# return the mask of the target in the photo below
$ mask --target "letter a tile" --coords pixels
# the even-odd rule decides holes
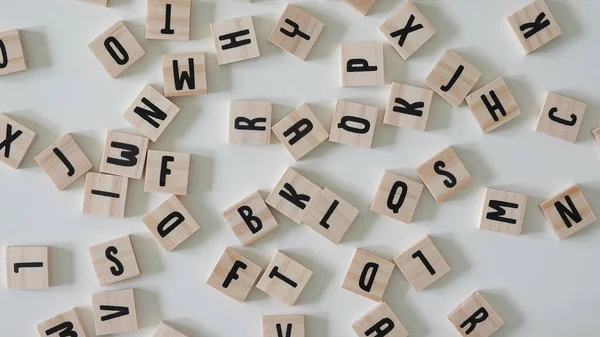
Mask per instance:
[[[352,323],[352,327],[358,337],[372,337],[376,336],[395,337],[407,337],[409,334],[403,325],[391,309],[385,302],[381,302],[356,321]]]
[[[262,272],[262,267],[241,255],[231,248],[226,248],[220,259],[214,269],[207,282],[208,285],[240,303],[244,302],[249,293],[260,276]]]
[[[342,285],[342,288],[350,291],[362,296],[378,302],[382,300],[383,295],[390,279],[392,273],[395,267],[394,263],[385,259],[379,257],[360,249],[356,249],[353,256]]]
[[[491,335],[501,327],[504,323],[502,319],[498,314],[477,290],[463,302],[447,316],[449,320],[452,324],[463,337],[487,337]]]
[[[172,196],[164,202],[142,219],[142,221],[159,244],[163,247],[165,251],[169,252],[176,248],[181,243],[197,231],[199,230],[199,225],[185,207],[176,196]]]
[[[257,284],[257,288],[269,295],[279,300],[289,306],[293,306],[311,277],[313,272],[299,263],[278,251]]]
[[[231,227],[235,235],[243,246],[247,246],[269,233],[279,226],[272,214],[260,195],[257,191],[237,203],[223,212],[223,216]]]
[[[595,216],[591,208],[580,189],[577,185],[573,185],[560,193],[540,203],[539,206],[558,237],[564,239],[579,231],[596,220]]]
[[[299,160],[323,142],[330,136],[308,105],[303,104],[282,119],[272,127],[273,132],[285,147],[295,160]]]
[[[163,321],[161,321],[157,328],[152,337],[187,337],[189,336],[185,335],[169,325]]]

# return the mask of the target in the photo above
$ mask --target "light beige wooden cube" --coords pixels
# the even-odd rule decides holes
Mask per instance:
[[[260,57],[259,49],[252,18],[251,16],[246,16],[233,19],[216,22],[211,24],[210,28],[216,52],[218,64],[222,65],[250,59]]]
[[[199,225],[189,212],[176,196],[172,196],[164,202],[142,219],[142,221],[159,244],[163,247],[165,251],[170,252],[186,239],[199,230]]]
[[[415,291],[421,291],[449,272],[450,268],[428,235],[394,258],[394,261],[402,273]]]
[[[338,244],[341,240],[346,232],[359,214],[359,210],[348,202],[343,199],[329,189],[325,188],[314,197],[310,201],[307,206],[307,210],[302,223],[307,225],[333,243]]]
[[[387,216],[405,223],[411,223],[415,211],[424,186],[419,183],[388,171],[385,171],[370,208],[373,212]]]
[[[86,337],[85,331],[80,321],[76,308],[70,310],[47,320],[37,325],[37,330],[40,337],[66,337],[71,336],[82,337]]]
[[[409,334],[401,322],[391,309],[385,302],[381,302],[358,319],[352,323],[352,327],[358,337],[364,337],[377,336],[396,337],[407,337]]]
[[[122,237],[102,243],[94,245],[89,247],[89,251],[92,261],[100,286],[104,286],[136,277],[140,275],[140,272],[133,246],[129,234]]]
[[[27,68],[22,45],[20,37],[20,33],[18,29],[14,29],[0,32],[0,76],[8,74],[26,70]]]
[[[102,159],[100,167],[100,172],[136,179],[141,179],[143,173],[148,147],[149,139],[145,137],[114,131],[107,131]]]
[[[164,93],[166,97],[173,97],[208,94],[207,86],[205,54],[202,52],[195,53],[174,53],[162,55],[162,65],[164,88]]]
[[[304,315],[274,315],[272,316],[262,316],[261,320],[262,326],[262,337],[279,337],[283,336],[288,337],[305,337],[305,320]]]
[[[153,335],[153,337],[187,337],[189,336],[185,335],[169,325],[163,321],[161,321]]]
[[[426,85],[453,106],[458,107],[462,102],[481,76],[481,72],[462,58],[452,50],[446,50],[425,80]]]
[[[341,82],[343,87],[352,86],[379,86],[385,84],[384,73],[384,66],[383,45],[380,43],[358,43],[354,44],[341,44],[341,61],[342,71]]]
[[[508,87],[502,78],[498,78],[472,93],[466,97],[466,101],[472,113],[483,133],[487,133],[501,126],[521,114],[521,112]]]
[[[111,291],[93,293],[91,297],[92,299],[92,307],[96,333],[97,336],[111,334],[133,332],[138,330],[137,315],[135,301],[134,289],[127,289],[123,290]]]
[[[280,212],[298,224],[301,224],[306,214],[310,200],[320,194],[321,188],[313,183],[309,180],[301,175],[291,168],[288,168],[267,198],[266,203]]]
[[[150,85],[146,85],[136,98],[124,113],[123,117],[142,134],[155,143],[159,137],[173,120],[180,110],[177,106]]]
[[[272,104],[269,102],[231,101],[230,104],[229,127],[228,140],[230,144],[237,144],[260,145],[270,144],[272,111]]]
[[[344,0],[349,4],[361,14],[363,15],[363,16],[367,14],[369,10],[375,2],[375,0]]]
[[[88,45],[89,48],[112,78],[116,78],[145,55],[145,51],[122,21],[118,21],[95,39]]]
[[[540,111],[537,122],[536,131],[573,143],[575,142],[581,126],[587,105],[584,103],[568,97],[557,94],[553,92],[548,92],[543,105]]]
[[[117,218],[123,218],[125,214],[125,209],[127,194],[128,178],[93,172],[88,172],[86,176],[82,214],[94,215]]]
[[[231,248],[226,248],[224,252],[207,281],[208,285],[221,292],[227,296],[241,303],[243,303],[256,282],[262,273],[262,267],[248,259]]]
[[[146,35],[146,39],[173,40],[189,40],[190,30],[191,0],[147,0]]]
[[[452,196],[465,187],[472,181],[472,177],[460,160],[460,159],[451,146],[449,146],[416,168],[418,174],[436,201],[440,203]]]
[[[360,249],[356,249],[342,284],[342,288],[362,296],[378,302],[381,301],[395,266],[393,262],[387,260]]]
[[[15,169],[19,167],[24,157],[36,136],[34,131],[15,121],[4,114],[0,112],[0,161]]]
[[[330,134],[329,141],[344,144],[365,148],[371,148],[378,117],[378,108],[376,107],[337,99]]]
[[[561,29],[546,4],[544,0],[535,0],[530,4],[512,14],[506,18],[507,23],[517,38],[527,55],[561,35]]]
[[[305,60],[310,52],[324,27],[323,23],[311,15],[305,12],[292,4],[288,4],[277,22],[271,31],[267,40],[283,50],[303,60]]]
[[[329,138],[329,134],[307,104],[303,104],[282,119],[272,127],[273,132],[285,147],[295,160],[299,160],[309,152]]]
[[[45,246],[8,246],[6,249],[6,270],[7,280],[6,284],[8,289],[22,290],[41,289],[47,289],[50,287],[49,264],[49,247]]]
[[[527,202],[527,195],[488,188],[486,187],[479,224],[480,229],[501,233],[513,235],[520,235],[521,233]]]
[[[58,190],[63,190],[88,171],[93,167],[93,165],[83,151],[74,140],[71,134],[67,133],[58,140],[35,157],[35,160],[41,168],[48,176]]]
[[[191,155],[188,153],[181,153],[161,151],[149,150],[148,155],[144,191],[149,192],[154,192],[181,195],[186,195],[188,188],[188,179]]]
[[[539,204],[542,211],[554,230],[556,234],[560,239],[564,239],[579,231],[596,220],[595,216],[591,208],[580,189],[577,185],[574,185]]]
[[[502,319],[498,314],[478,291],[476,291],[451,312],[447,316],[449,320],[452,324],[463,337],[487,337],[491,335],[501,327],[504,323]]]
[[[223,212],[223,216],[231,227],[233,232],[243,246],[247,246],[269,233],[280,225],[273,216],[271,212],[263,200],[258,191],[256,191],[239,202],[229,208]]]
[[[385,112],[383,123],[386,124],[414,130],[425,131],[433,95],[433,91],[426,89],[392,82],[390,93]]]
[[[311,277],[313,272],[309,269],[285,255],[279,250],[266,269],[256,286],[256,287],[272,297],[277,299],[285,304],[289,306],[293,306]]]

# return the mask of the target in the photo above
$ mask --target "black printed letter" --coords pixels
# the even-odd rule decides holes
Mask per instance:
[[[548,19],[544,20],[546,16],[544,12],[541,12],[536,18],[534,22],[522,24],[519,28],[522,32],[526,32],[524,34],[525,39],[527,39],[550,25],[550,21]]]
[[[569,196],[567,195],[565,198],[569,208],[566,207],[558,201],[555,202],[554,205],[561,218],[565,224],[567,228],[571,228],[572,226],[570,219],[571,219],[578,223],[582,221],[582,217]]]
[[[394,112],[402,113],[406,114],[420,117],[423,115],[423,111],[418,109],[421,109],[425,107],[424,102],[415,102],[411,104],[409,103],[405,100],[401,98],[397,97],[396,99],[395,97],[395,103],[403,106],[394,106],[393,109]]]
[[[358,58],[354,58],[356,59],[351,59],[347,61],[347,65],[346,70],[348,72],[366,72],[377,71],[379,67],[375,66],[371,66],[369,65],[367,60],[366,59]]]
[[[165,237],[185,220],[185,218],[180,212],[174,211],[168,215],[162,220],[160,222],[157,227],[157,231],[159,235],[163,238]],[[173,223],[167,227],[166,227],[172,219],[176,219]]]
[[[111,36],[104,41],[104,45],[107,50],[116,63],[120,65],[125,65],[129,60],[129,56],[127,52],[119,41],[115,37]],[[118,50],[122,57],[119,57],[114,48]]]
[[[114,313],[108,315],[102,316],[101,317],[101,321],[105,321],[110,320],[124,316],[129,315],[129,308],[127,307],[120,306],[100,305],[99,307],[102,311],[106,310],[115,311]]]
[[[12,125],[7,123],[6,128],[6,133],[5,140],[3,140],[0,144],[0,150],[4,148],[4,157],[9,159],[10,155],[10,151],[12,142],[13,142],[22,134],[22,130],[17,130],[13,135],[12,130]]]
[[[168,115],[145,97],[144,96],[141,100],[141,102],[152,110],[149,110],[145,108],[137,105],[134,109],[134,113],[135,113],[155,128],[159,128],[160,124],[156,120],[164,121]]]
[[[0,65],[0,69],[1,69],[5,68],[8,64],[8,60],[7,51],[4,43],[3,40],[0,39],[0,52],[2,60],[1,59]]]
[[[366,119],[354,116],[343,116],[340,121],[337,125],[337,127],[345,130],[349,132],[360,134],[365,134],[369,132],[370,128],[370,122]],[[348,125],[349,122],[360,124],[362,124],[361,128]]]
[[[115,276],[119,276],[123,274],[124,272],[124,267],[120,260],[115,256],[118,252],[117,248],[113,246],[110,246],[106,248],[105,253],[105,257],[110,261],[114,263],[116,265],[110,267],[111,274]]]
[[[277,323],[276,325],[277,333],[278,337],[292,337],[292,324],[288,323],[286,326],[286,331],[285,336],[284,335],[282,329],[282,327],[280,323]]]
[[[174,81],[176,90],[182,90],[185,82],[190,90],[195,90],[195,79],[194,62],[194,58],[188,58],[188,63],[189,71],[182,71],[180,75],[179,71],[179,67],[177,59],[172,61]]]
[[[279,195],[293,204],[299,208],[303,210],[311,199],[310,196],[303,194],[298,194],[292,185],[286,182],[283,189],[279,191]]]
[[[441,175],[446,177],[450,180],[444,180],[444,184],[447,188],[451,188],[457,185],[457,180],[455,176],[451,173],[447,171],[441,169],[447,165],[442,161],[437,161],[434,165],[434,171],[439,175]]]
[[[369,262],[365,264],[365,265],[360,276],[359,283],[359,287],[363,290],[367,292],[370,292],[376,276],[379,266],[377,263],[371,262]],[[369,271],[371,272],[370,277],[367,282],[367,275]]]
[[[166,4],[165,21],[165,27],[160,31],[162,35],[163,34],[173,35],[174,34],[174,30],[170,28],[171,20],[171,9],[172,5],[170,4]]]
[[[408,187],[406,183],[401,181],[396,181],[392,187],[388,196],[387,203],[387,207],[391,210],[396,214],[398,213],[400,209],[404,202],[407,195]],[[396,196],[399,188],[402,189],[398,198],[398,202],[394,203],[395,196]]]
[[[398,43],[400,47],[402,47],[409,33],[410,33],[421,29],[425,27],[421,24],[413,25],[415,18],[416,17],[412,14],[411,14],[409,19],[406,24],[404,28],[398,30],[391,33],[390,36],[393,38],[400,36],[399,42]]]
[[[53,150],[53,152],[61,161],[65,166],[67,169],[67,174],[70,178],[75,172],[75,170],[73,166],[67,158],[66,158],[62,152],[62,151],[55,147]]]
[[[237,32],[227,34],[219,36],[219,41],[231,40],[230,41],[230,42],[221,46],[222,50],[226,50],[246,45],[251,43],[250,39],[237,40],[237,38],[246,35],[250,34],[250,32],[247,28],[246,30],[242,30]]]
[[[237,274],[237,270],[240,269],[246,270],[247,266],[245,263],[236,260],[233,265],[231,269],[227,275],[222,285],[223,288],[228,288],[231,283],[231,281],[235,280],[239,278],[239,275]]]
[[[300,140],[310,132],[313,128],[313,124],[309,119],[303,118],[297,122],[285,131],[284,130],[283,136],[287,138],[289,135],[294,134],[294,135],[289,141],[289,145],[293,145]]]
[[[72,322],[67,321],[45,331],[46,336],[50,336],[58,332],[59,333],[59,337],[78,337],[78,333],[74,331],[74,326]]]
[[[166,186],[166,177],[172,173],[170,169],[167,166],[169,162],[174,162],[175,158],[172,156],[162,156],[160,175],[159,181],[159,185],[162,187]]]
[[[234,129],[241,130],[262,131],[266,131],[266,126],[259,126],[256,124],[261,123],[266,123],[268,119],[262,117],[250,119],[246,117],[240,116],[241,117],[236,117],[234,121]]]
[[[136,145],[119,142],[112,141],[110,145],[111,147],[124,150],[120,154],[123,159],[116,158],[110,157],[107,158],[107,163],[127,167],[132,167],[136,165],[138,161],[136,156],[139,154],[139,149]]]
[[[275,265],[269,274],[269,278],[273,278],[276,277],[280,279],[284,282],[291,286],[291,287],[295,288],[297,287],[297,283],[286,277],[278,272],[278,267],[276,266]]]
[[[488,204],[489,207],[496,211],[486,213],[486,219],[491,220],[512,224],[516,224],[516,219],[514,219],[503,217],[506,213],[506,210],[502,207],[514,208],[518,208],[519,206],[518,204],[497,200],[490,200]]]
[[[489,94],[494,102],[494,105],[491,105],[489,101],[485,95],[480,96],[485,105],[487,109],[491,115],[494,121],[498,122],[499,121],[499,117],[497,115],[495,111],[498,110],[501,114],[502,116],[506,116],[506,112],[502,104],[499,100],[495,92],[493,90],[489,92]]]
[[[441,86],[440,89],[445,92],[449,91],[453,86],[461,75],[464,70],[464,66],[462,65],[460,65],[455,72],[450,80],[448,84]]]
[[[310,40],[310,36],[299,30],[299,25],[290,19],[286,18],[284,22],[286,23],[293,28],[293,31],[291,32],[282,27],[280,28],[280,32],[289,37],[293,37],[298,36],[306,40]]]
[[[549,118],[553,121],[567,126],[571,126],[575,125],[577,121],[577,117],[574,113],[570,115],[571,120],[568,120],[555,116],[555,113],[559,110],[555,107],[554,107],[549,110]]]
[[[421,250],[419,250],[414,253],[410,256],[414,259],[419,258],[426,268],[431,275],[435,275],[436,272],[429,262],[425,257]]]
[[[326,212],[322,219],[320,220],[319,224],[326,229],[328,229],[330,226],[327,222],[339,204],[339,202],[338,200],[334,200],[332,204],[331,204],[329,208]]]
[[[246,205],[239,207],[237,210],[239,214],[242,218],[252,233],[252,234],[256,234],[257,233],[262,229],[263,225],[261,219],[256,216],[253,215],[253,211],[251,207],[250,207]]]
[[[365,335],[371,337],[383,337],[385,336],[393,330],[395,326],[394,322],[389,318],[388,319],[387,317],[382,319],[370,328],[369,329],[365,331]],[[372,336],[370,335],[375,334]]]
[[[470,334],[475,328],[476,325],[484,321],[488,318],[488,312],[482,307],[479,309],[463,322],[460,326],[462,328],[466,327],[468,324],[469,326],[465,332],[466,335]]]

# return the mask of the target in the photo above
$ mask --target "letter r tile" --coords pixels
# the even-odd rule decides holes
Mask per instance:
[[[221,257],[207,281],[208,285],[240,303],[244,302],[247,296],[254,286],[259,277],[262,272],[263,268],[227,246]]]
[[[243,246],[247,246],[264,236],[278,227],[278,223],[260,195],[258,191],[256,191],[239,202],[229,208],[223,212],[223,216],[231,227],[233,232]]]
[[[448,314],[447,318],[463,337],[488,337],[500,328],[504,323],[502,319],[498,314],[479,292],[475,291],[464,301],[456,308]]]

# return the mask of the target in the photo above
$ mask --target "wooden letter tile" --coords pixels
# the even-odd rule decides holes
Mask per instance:
[[[282,336],[291,337],[305,337],[305,322],[304,315],[278,315],[274,316],[262,316],[262,337],[278,337]]]
[[[466,97],[466,101],[472,113],[483,133],[487,133],[497,128],[521,114],[521,112],[508,87],[505,83],[503,79],[500,77],[489,83],[483,87],[475,91]]]
[[[343,281],[342,288],[378,302],[382,300],[383,295],[387,286],[392,273],[395,267],[393,262],[387,260],[376,256],[360,249],[356,249],[350,265]]]
[[[255,192],[250,195],[223,212],[223,216],[231,227],[235,235],[243,246],[247,246],[269,233],[279,226],[276,220],[258,192]]]
[[[339,143],[365,148],[371,148],[373,138],[378,116],[378,108],[371,106],[345,101],[341,100],[337,100],[330,133],[329,141]]]
[[[147,0],[147,7],[146,30],[146,39],[175,40],[189,40],[191,7],[191,0]]]
[[[82,214],[88,214],[95,215],[118,218],[123,218],[125,213],[125,209],[127,193],[128,178],[93,172],[88,172],[86,175],[84,197]]]
[[[375,2],[375,0],[344,0],[359,12],[363,15],[363,16],[367,14],[369,10]]]
[[[370,208],[371,211],[384,215],[403,222],[407,224],[411,222],[423,189],[423,185],[419,183],[388,171],[385,171],[373,201]]]
[[[433,91],[417,87],[400,84],[393,82],[391,86],[390,93],[385,112],[383,123],[386,124],[421,131],[425,131],[427,121],[433,95]]]
[[[113,131],[108,131],[106,137],[103,155],[100,167],[100,172],[136,179],[141,179],[143,173],[148,147],[149,139],[145,137]]]
[[[72,183],[93,167],[93,165],[69,133],[67,133],[53,144],[35,157],[35,160],[42,169],[48,176],[57,188],[59,190],[63,190]]]
[[[251,16],[246,16],[233,19],[212,23],[210,26],[211,33],[216,51],[218,64],[223,65],[235,62],[256,58],[260,56],[259,49],[252,18]]]
[[[425,80],[425,84],[452,105],[458,107],[480,78],[481,74],[475,67],[468,63],[457,54],[450,50],[446,50]]]
[[[293,306],[312,275],[312,271],[282,253],[278,251],[257,284],[257,288],[269,295],[279,300],[289,306]]]
[[[6,262],[7,288],[20,290],[31,289],[48,289],[50,285],[49,272],[49,247],[44,246],[32,247],[22,247],[10,246],[6,248]]]
[[[153,337],[189,337],[178,331],[163,321],[161,321],[153,335]]]
[[[323,142],[330,136],[318,119],[311,110],[308,105],[303,104],[289,114],[272,127],[273,132],[283,144],[295,160],[299,160],[305,155]]]
[[[125,289],[125,290],[98,292],[92,294],[92,307],[93,311],[96,335],[101,335],[121,333],[137,331],[138,327],[135,300],[134,293],[134,289]]]
[[[185,207],[176,196],[172,196],[164,202],[150,213],[143,218],[142,221],[157,241],[167,252],[171,251],[199,229],[199,225]]]
[[[371,86],[384,85],[384,66],[383,45],[380,43],[359,43],[357,44],[342,44],[341,49],[342,83],[342,87],[351,86]]]
[[[302,223],[307,225],[333,243],[338,244],[346,232],[359,214],[359,210],[327,188],[325,188],[312,198],[308,204],[306,212]]]
[[[315,43],[324,27],[323,23],[294,5],[288,4],[278,21],[268,36],[268,41],[302,60],[305,60]]]
[[[89,48],[112,78],[117,78],[123,72],[145,55],[145,51],[122,21],[118,21],[95,39],[88,45]]]
[[[428,235],[425,237],[405,251],[394,258],[394,261],[407,280],[415,291],[421,291],[450,271],[450,268]]]
[[[8,74],[26,70],[27,68],[20,37],[20,34],[18,29],[11,30],[0,32],[0,76]]]
[[[561,35],[561,30],[551,13],[544,0],[535,0],[535,1],[506,18],[507,23],[519,41],[526,54],[530,53]]]
[[[66,336],[87,337],[82,326],[75,308],[70,310],[47,320],[37,325],[37,330],[40,337],[61,337]]]
[[[228,138],[230,144],[270,144],[271,128],[272,104],[269,102],[232,101],[230,103],[229,129]]]
[[[472,178],[451,146],[449,146],[424,163],[417,167],[416,170],[421,179],[427,187],[434,198],[439,203],[441,203],[468,185],[472,180]]]
[[[166,193],[180,195],[186,195],[188,187],[188,179],[191,154],[187,153],[181,153],[149,150],[145,181],[144,191],[151,192]]]
[[[463,337],[487,337],[491,335],[504,324],[503,320],[478,291],[476,291],[463,302],[447,316],[449,320],[452,324]]]
[[[546,218],[553,228],[555,232],[560,239],[564,239],[579,231],[596,220],[594,213],[587,202],[580,189],[577,185],[574,185],[551,198],[544,201],[539,205]]]
[[[164,88],[165,97],[171,97],[197,95],[207,94],[206,64],[205,59],[205,55],[202,51],[195,53],[184,53],[162,54],[162,64]]]
[[[291,168],[288,168],[285,172],[282,177],[266,199],[266,203],[280,212],[298,224],[301,224],[307,211],[307,207],[311,199],[317,196],[320,192],[321,188],[313,183],[309,180],[301,175]]]
[[[137,261],[134,249],[129,235],[122,237],[89,247],[89,251],[92,261],[100,286],[107,285],[139,276],[140,272]]]
[[[390,337],[407,337],[408,333],[404,326],[390,308],[385,302],[381,302],[356,321],[352,323],[352,328],[359,337],[383,336]]]
[[[565,96],[562,96],[552,92],[548,92],[543,105],[539,114],[536,131],[573,143],[575,142],[580,129],[587,105],[584,103]]]
[[[240,303],[244,302],[247,296],[262,273],[263,268],[230,248],[226,248],[222,256],[207,281],[208,285]]]
[[[519,235],[521,234],[527,201],[527,196],[522,194],[509,192],[488,188],[486,188],[479,225],[480,229],[501,233],[513,235]]]
[[[23,125],[13,120],[4,114],[0,112],[0,161],[15,169],[18,168],[31,144],[36,136],[36,133]]]

